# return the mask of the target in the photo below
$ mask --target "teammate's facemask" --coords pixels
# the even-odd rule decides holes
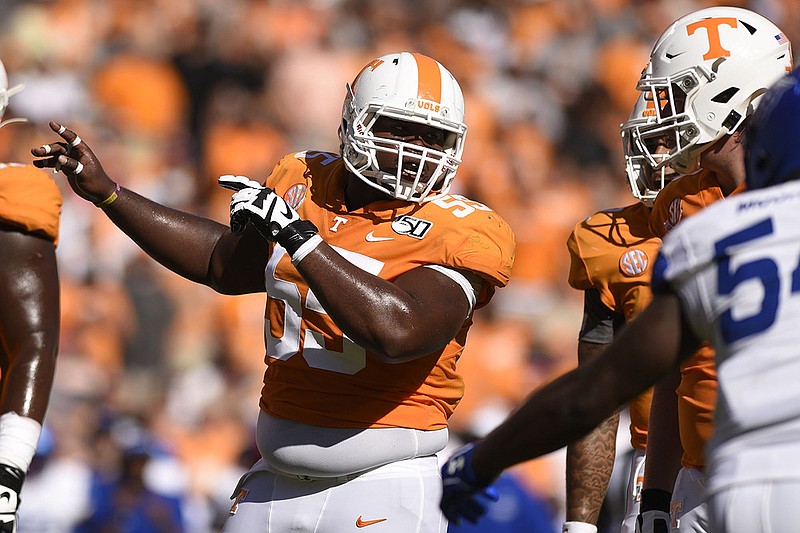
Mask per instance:
[[[24,85],[19,84],[9,88],[8,85],[8,79],[6,71],[2,61],[0,61],[0,119],[2,119],[8,105],[10,97],[20,92],[24,89]],[[0,122],[0,128],[8,124],[18,122],[27,122],[27,119],[23,118],[12,118]]]
[[[383,56],[370,62],[347,87],[339,133],[343,160],[348,170],[369,185],[395,198],[415,202],[426,201],[447,193],[451,186],[461,159],[467,127],[464,122],[464,101],[462,92],[453,75],[438,62],[422,54],[404,52]],[[404,139],[400,136],[375,135],[375,123],[384,124],[385,118],[429,126],[444,132],[441,146],[433,146]],[[388,160],[378,154],[388,154],[396,164],[382,167],[379,160]]]
[[[644,93],[640,94],[628,120],[620,126],[625,162],[625,169],[629,187],[633,196],[651,208],[657,195],[677,174],[674,170],[664,164],[657,168],[650,163],[651,158],[655,159],[658,164],[666,155],[663,147],[659,150],[660,136],[648,137],[641,134],[642,127],[654,123],[656,119],[655,102]]]

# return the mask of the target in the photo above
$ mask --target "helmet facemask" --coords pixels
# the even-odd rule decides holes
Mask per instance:
[[[0,118],[2,118],[9,104],[10,97],[20,92],[24,89],[24,85],[20,84],[14,86],[10,88],[8,86],[8,79],[6,71],[1,61],[0,64]],[[0,128],[11,123],[16,123],[27,122],[27,119],[23,118],[11,118],[0,122]]]
[[[676,172],[662,161],[667,157],[660,131],[653,135],[649,135],[642,131],[648,126],[655,123],[657,119],[657,114],[653,100],[642,94],[638,99],[628,121],[621,125],[621,132],[626,174],[632,195],[648,206],[652,206],[658,193],[673,179],[677,176]]]
[[[382,83],[369,78],[365,80],[357,78],[353,86],[348,83],[343,112],[343,120],[340,132],[342,155],[348,170],[372,187],[394,198],[415,202],[428,201],[447,193],[451,186],[461,159],[467,127],[463,122],[463,99],[455,80],[451,78],[451,95],[456,88],[455,101],[438,102],[419,98],[415,79],[410,93],[403,81],[397,82],[398,73],[372,75]],[[440,149],[426,143],[398,137],[388,137],[376,133],[376,124],[385,119],[435,128],[444,134]],[[387,83],[379,77],[387,77],[400,87],[386,96]],[[396,62],[383,67],[398,69]],[[384,56],[388,61],[397,56]],[[412,56],[412,54],[404,53],[399,56]]]

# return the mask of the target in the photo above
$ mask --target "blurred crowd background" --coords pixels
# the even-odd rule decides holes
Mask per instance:
[[[229,193],[215,185],[219,174],[236,173],[263,180],[283,154],[306,149],[338,150],[337,134],[345,85],[372,58],[395,51],[418,51],[438,59],[457,77],[466,97],[467,146],[453,191],[487,204],[511,223],[518,241],[512,281],[476,317],[460,367],[467,381],[467,393],[452,420],[454,439],[485,434],[534,388],[574,366],[583,295],[567,286],[569,259],[565,242],[574,224],[599,209],[633,203],[624,173],[618,125],[627,119],[636,96],[635,85],[656,37],[676,18],[702,7],[726,4],[750,8],[772,19],[796,45],[800,42],[800,1],[784,0],[710,2],[695,0],[310,0],[4,0],[0,4],[0,53],[12,85],[23,83],[26,90],[12,98],[6,117],[28,117],[30,123],[0,128],[0,161],[31,162],[30,148],[54,140],[46,121],[57,120],[79,132],[119,183],[155,200],[227,223]],[[20,532],[168,532],[207,533],[219,530],[238,476],[256,460],[253,433],[264,366],[262,296],[224,297],[179,278],[144,255],[93,206],[73,195],[61,174],[55,177],[65,198],[58,251],[62,288],[62,339],[56,380],[40,447],[22,496]],[[514,469],[513,474],[525,492],[543,504],[556,526],[563,519],[564,479],[563,451]]]

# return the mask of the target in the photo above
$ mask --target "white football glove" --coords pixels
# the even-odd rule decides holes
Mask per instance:
[[[244,176],[224,175],[219,177],[218,182],[221,186],[235,191],[230,204],[230,226],[232,232],[238,234],[243,232],[248,221],[253,224],[262,236],[269,241],[279,243],[292,256],[302,244],[318,233],[316,226],[308,220],[303,220],[289,204],[272,190]]]
[[[658,510],[648,510],[640,513],[637,517],[635,529],[635,533],[670,533],[670,514],[664,511]]]
[[[23,471],[15,467],[3,464],[0,464],[0,533],[16,533],[16,514],[20,501],[20,493],[25,476]]]

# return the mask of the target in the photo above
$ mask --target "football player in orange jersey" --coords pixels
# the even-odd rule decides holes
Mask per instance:
[[[631,129],[631,137],[643,146],[653,146],[656,138],[671,149],[667,155],[659,154],[658,165],[671,165],[679,171],[691,173],[669,184],[656,199],[651,220],[653,232],[661,238],[684,218],[691,216],[712,203],[738,191],[737,184],[744,181],[744,152],[742,140],[749,116],[768,87],[792,68],[791,45],[779,28],[759,14],[741,8],[717,7],[696,11],[677,20],[659,39],[653,49],[649,65],[639,84],[639,89],[658,102],[657,120]],[[638,529],[643,533],[662,530],[708,532],[708,512],[704,503],[706,479],[704,450],[713,430],[713,415],[717,386],[713,349],[706,344],[665,380],[656,385],[652,402],[641,516]]]
[[[444,532],[448,525],[438,506],[442,488],[436,455],[448,441],[447,422],[465,388],[456,368],[475,309],[488,303],[496,288],[507,284],[514,255],[514,235],[505,221],[485,205],[448,192],[461,159],[466,131],[463,95],[454,77],[437,61],[421,54],[402,52],[371,60],[347,87],[340,128],[341,152],[306,151],[285,156],[262,184],[243,176],[221,176],[218,183],[236,191],[231,200],[230,227],[157,204],[115,183],[104,171],[98,159],[75,132],[51,122],[64,140],[33,149],[36,166],[62,169],[76,194],[94,203],[147,253],[178,274],[227,294],[266,292],[266,369],[257,426],[257,443],[262,457],[237,485],[225,532],[273,531],[341,532],[366,527],[395,532]]]
[[[733,8],[712,8],[699,11],[677,21],[658,39],[640,88],[647,99],[654,102],[655,120],[630,121],[623,132],[647,164],[656,169],[669,165],[679,172],[693,173],[673,181],[658,194],[651,218],[651,235],[661,236],[680,219],[680,208],[698,210],[732,192],[743,179],[743,161],[739,145],[744,119],[757,105],[759,97],[773,81],[791,67],[790,45],[778,28],[761,16],[746,10]],[[680,392],[687,426],[694,426],[695,443],[707,436],[710,407],[714,402],[708,379],[709,365],[697,361],[708,361],[709,349],[704,347],[683,369],[695,376]],[[668,515],[662,508],[665,499],[668,512],[676,468],[662,493],[652,487],[642,493],[641,518],[635,527],[648,532],[666,528]],[[644,470],[645,480],[668,475],[670,461],[662,459],[662,436],[654,436],[654,420],[651,414],[647,439],[647,466]],[[676,487],[676,496],[686,512],[698,507],[701,500],[702,479],[685,475],[682,485]],[[704,527],[702,518],[690,513],[682,517],[683,531]],[[593,531],[592,524],[567,522],[564,531]],[[471,451],[467,448],[450,463],[456,467],[469,464]],[[730,55],[712,57],[710,49],[718,47],[717,37],[721,38]],[[679,433],[676,427],[669,435],[674,446]],[[702,163],[706,170],[697,174],[699,158],[705,152]],[[670,78],[658,69],[677,69]],[[476,475],[474,489],[484,489]],[[500,432],[507,432],[513,424],[501,426]],[[491,453],[497,446],[485,446],[485,453]],[[675,405],[675,387],[669,393]],[[708,56],[707,65],[696,57]],[[653,451],[652,441],[656,442],[657,451]],[[675,449],[680,457],[680,442]],[[599,510],[599,498],[595,503]]]
[[[624,207],[599,211],[576,225],[567,242],[571,260],[569,282],[572,287],[584,291],[584,315],[578,343],[578,362],[583,365],[597,356],[610,344],[621,327],[644,309],[651,299],[649,286],[653,262],[662,241],[651,232],[649,219],[653,202],[659,192],[676,174],[667,167],[654,172],[629,137],[630,126],[650,122],[655,102],[642,93],[622,131],[627,174],[631,191],[637,202]],[[598,519],[614,466],[619,413],[615,413],[586,436],[568,446],[566,477],[566,521],[561,529],[565,533],[596,533]],[[634,450],[629,470],[628,486],[625,495],[625,512],[621,530],[626,533],[633,533],[641,486],[651,394],[649,390],[629,404],[631,444]]]
[[[62,197],[54,181],[46,173],[31,166],[17,163],[1,163],[0,168],[0,312],[0,473],[0,532],[11,533],[16,531],[16,513],[25,476],[35,453],[49,401],[57,357],[60,331],[60,290],[55,251],[58,235]],[[0,119],[5,112],[9,97],[21,90],[21,85],[9,88],[5,69],[0,62]],[[24,119],[10,119],[0,123],[0,127]]]

